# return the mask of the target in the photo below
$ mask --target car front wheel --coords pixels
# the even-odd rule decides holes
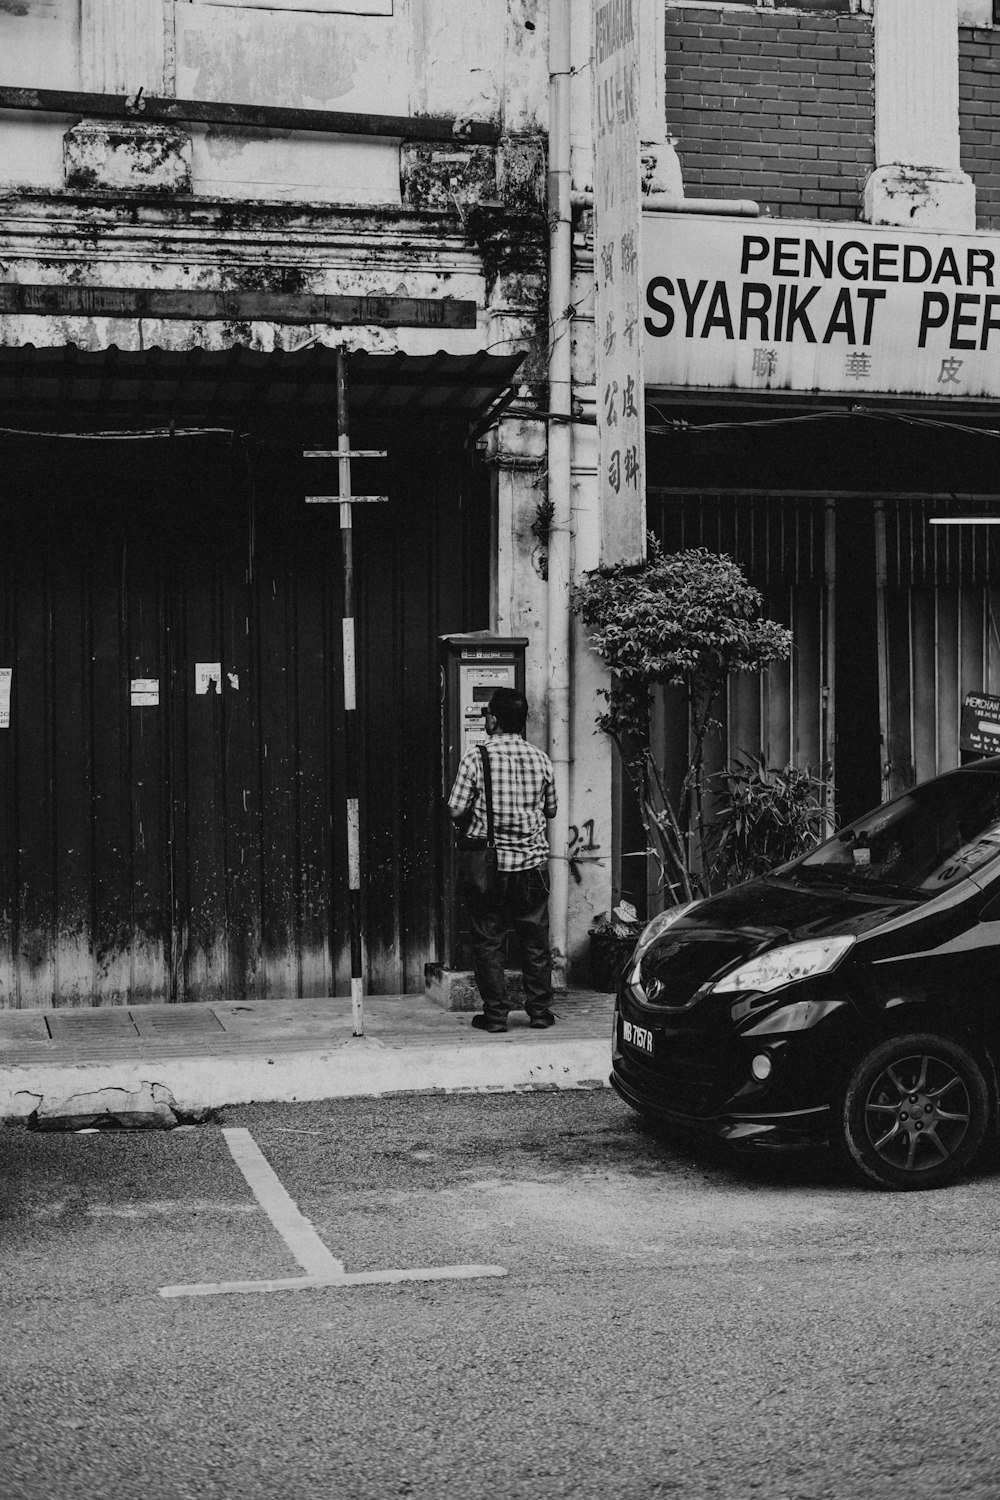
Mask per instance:
[[[840,1102],[840,1144],[850,1168],[867,1184],[890,1190],[916,1190],[933,1188],[955,1180],[967,1167],[983,1142],[990,1116],[990,1096],[980,1064],[963,1046],[941,1035],[917,1033],[890,1039],[871,1050],[854,1068]]]

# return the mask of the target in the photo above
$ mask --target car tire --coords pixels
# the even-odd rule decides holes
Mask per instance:
[[[873,1048],[855,1065],[839,1102],[839,1141],[841,1153],[854,1174],[868,1185],[887,1190],[923,1190],[942,1186],[955,1180],[969,1166],[983,1142],[991,1115],[990,1093],[981,1066],[966,1048],[947,1037],[929,1033],[913,1033],[891,1038]]]

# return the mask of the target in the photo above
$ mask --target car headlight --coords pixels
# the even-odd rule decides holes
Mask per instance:
[[[836,966],[856,941],[855,936],[840,936],[799,942],[773,949],[741,965],[719,980],[710,988],[716,993],[743,991],[768,992],[800,980],[828,972]]]
[[[671,908],[653,918],[643,930],[638,939],[632,957],[632,965],[637,964],[661,934],[675,923],[698,903],[691,901]]]

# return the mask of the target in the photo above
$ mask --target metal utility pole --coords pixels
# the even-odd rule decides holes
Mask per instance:
[[[337,420],[338,446],[336,450],[309,450],[304,453],[305,458],[338,459],[338,495],[305,496],[307,504],[339,504],[342,567],[344,595],[342,629],[345,735],[345,779],[353,1035],[363,1036],[363,993],[361,895],[361,858],[359,804],[360,766],[357,714],[357,686],[353,532],[352,509],[357,503],[380,503],[388,501],[387,495],[351,495],[351,458],[385,458],[387,450],[352,450],[350,446],[345,352],[341,347],[337,352]]]
[[[567,963],[569,879],[568,851],[571,759],[570,686],[571,489],[572,399],[571,332],[571,269],[572,239],[570,151],[570,106],[571,52],[570,0],[554,0],[550,7],[549,58],[550,116],[549,141],[548,204],[550,231],[549,299],[549,355],[548,496],[552,509],[549,538],[547,597],[548,705],[548,750],[558,786],[559,810],[550,827],[550,924],[554,986],[565,989]]]

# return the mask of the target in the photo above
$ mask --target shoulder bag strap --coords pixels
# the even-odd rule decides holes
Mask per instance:
[[[480,744],[480,750],[484,779],[485,807],[487,823],[487,843],[489,847],[495,845],[495,838],[490,761],[485,744]]]

